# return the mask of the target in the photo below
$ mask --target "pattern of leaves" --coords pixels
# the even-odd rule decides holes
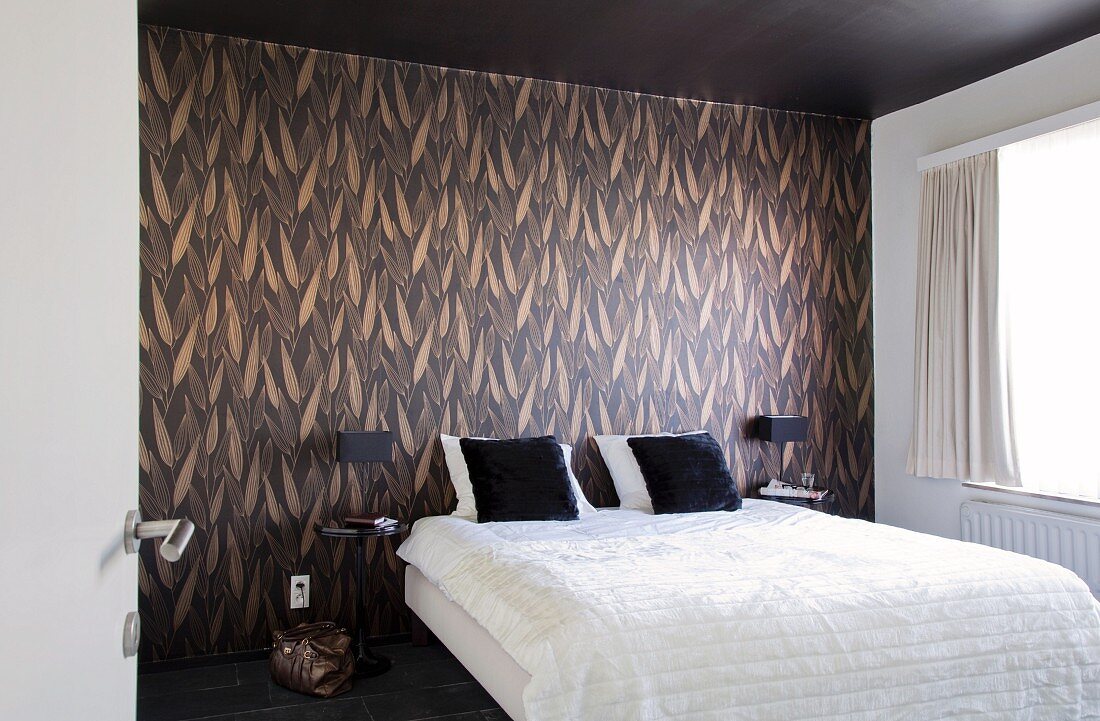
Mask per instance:
[[[437,433],[511,436],[550,433],[576,445],[575,470],[594,503],[614,504],[614,492],[589,434],[706,428],[724,444],[734,476],[747,491],[775,472],[775,452],[744,436],[748,419],[762,412],[801,412],[811,417],[811,442],[797,447],[789,467],[814,471],[837,493],[844,514],[873,517],[868,122],[671,99],[342,55],[157,28],[141,29],[141,508],[146,518],[188,516],[198,527],[185,559],[170,566],[144,546],[140,579],[145,659],[263,648],[274,630],[313,617],[352,621],[352,548],[316,537],[312,524],[368,509],[412,519],[452,508]],[[391,542],[380,542],[371,552],[369,632],[393,634],[406,626],[400,572]],[[391,428],[397,440],[393,464],[378,467],[341,466],[332,460],[335,430]],[[287,580],[293,572],[313,576],[313,606],[307,613],[288,609]]]

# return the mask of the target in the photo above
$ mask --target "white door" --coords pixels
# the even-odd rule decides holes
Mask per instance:
[[[122,655],[123,618],[137,603],[137,557],[122,554],[122,526],[126,511],[137,506],[138,374],[138,208],[137,31],[136,0],[4,0],[0,33],[0,605],[0,718],[28,720],[126,721],[135,718],[136,661]]]

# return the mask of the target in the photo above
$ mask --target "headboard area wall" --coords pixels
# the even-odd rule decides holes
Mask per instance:
[[[511,436],[550,433],[576,445],[575,470],[594,504],[615,504],[613,489],[588,435],[706,428],[724,445],[737,483],[749,491],[775,472],[775,450],[744,436],[756,413],[802,413],[811,419],[809,443],[788,447],[788,473],[810,470],[835,491],[845,515],[873,518],[871,276],[869,122],[672,99],[329,53],[142,26],[140,90],[141,196],[141,511],[146,518],[191,517],[198,529],[183,561],[167,565],[147,543],[142,548],[143,661],[267,646],[271,631],[303,620],[350,617],[353,549],[314,535],[313,524],[368,509],[412,520],[454,507],[437,439],[439,433]],[[395,544],[381,542],[371,555],[370,633],[391,635],[407,628]],[[361,468],[334,463],[335,431],[380,428],[394,431],[394,463]],[[289,610],[289,575],[311,574],[311,608]]]

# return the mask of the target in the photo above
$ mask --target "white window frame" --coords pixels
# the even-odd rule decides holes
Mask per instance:
[[[1029,123],[917,158],[917,172],[1013,144],[1100,118],[1100,101],[1098,101]]]
[[[1069,128],[1084,123],[1100,119],[1100,100],[1050,116],[922,156],[917,159],[917,174],[931,168],[960,160],[964,158],[998,149],[1005,146]],[[963,481],[962,486],[968,488],[1002,492],[1013,495],[1075,503],[1100,508],[1100,498],[1096,498],[1029,489],[1025,487],[1012,487],[990,482]]]

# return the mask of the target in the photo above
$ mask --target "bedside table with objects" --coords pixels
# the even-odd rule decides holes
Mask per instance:
[[[777,497],[761,496],[762,499],[803,507],[832,515],[837,515],[838,511],[836,501],[836,496],[830,492],[828,495],[818,499],[787,497]]]
[[[320,536],[335,539],[354,539],[356,544],[355,579],[356,597],[354,602],[356,611],[356,629],[354,635],[356,652],[355,665],[357,677],[376,676],[386,672],[393,664],[388,658],[374,654],[367,645],[365,623],[366,616],[365,595],[365,542],[369,539],[396,535],[408,531],[408,525],[398,520],[389,524],[375,527],[350,525],[338,526],[326,526],[318,523],[314,528]]]

